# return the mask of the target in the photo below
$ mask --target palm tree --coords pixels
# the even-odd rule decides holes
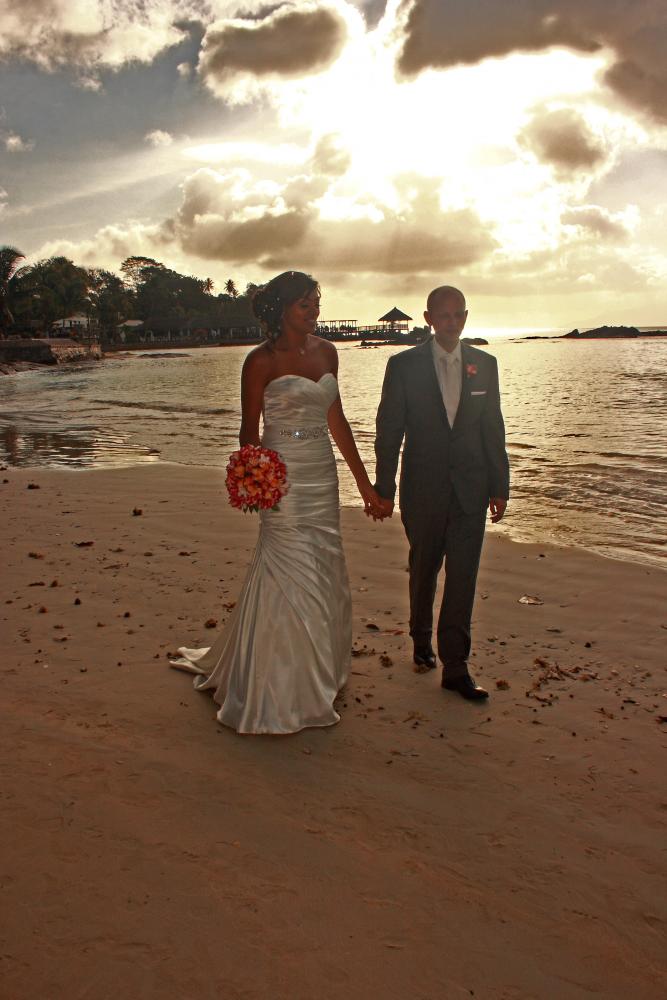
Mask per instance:
[[[229,295],[234,298],[238,297],[239,293],[234,281],[230,277],[227,281],[225,285],[225,292]]]
[[[207,278],[203,280],[203,291],[207,294],[211,294],[213,290],[214,286],[214,282],[212,278]]]
[[[9,328],[13,325],[14,319],[9,307],[10,284],[19,269],[19,262],[26,257],[16,248],[3,245],[0,249],[0,338],[4,338]]]

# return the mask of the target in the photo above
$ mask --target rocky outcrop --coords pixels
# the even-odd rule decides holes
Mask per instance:
[[[562,339],[600,339],[617,338],[632,339],[641,336],[640,332],[636,327],[618,326],[605,326],[581,332],[577,328],[564,335]]]
[[[0,342],[0,372],[6,374],[37,367],[75,363],[83,361],[99,360],[103,357],[99,343],[84,344],[65,338],[51,338],[49,339],[12,339]]]

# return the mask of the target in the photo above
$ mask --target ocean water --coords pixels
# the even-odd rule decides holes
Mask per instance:
[[[497,338],[485,349],[497,356],[512,473],[512,499],[501,528],[515,539],[573,545],[629,561],[666,565],[667,545],[667,339],[571,342],[556,339],[525,341]],[[76,368],[38,370],[0,379],[0,458],[5,465],[82,469],[162,462],[223,468],[230,452],[238,445],[240,369],[248,347],[227,347],[118,357]],[[354,343],[339,346],[341,396],[361,453],[372,477],[375,414],[387,358],[403,348],[384,346],[364,350]],[[340,459],[341,499],[348,507],[358,503],[354,482]]]

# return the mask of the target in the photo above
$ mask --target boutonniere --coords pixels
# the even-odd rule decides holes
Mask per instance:
[[[476,365],[469,362],[466,366],[466,378],[470,378],[477,375],[478,370]]]

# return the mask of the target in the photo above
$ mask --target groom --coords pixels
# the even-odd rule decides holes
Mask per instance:
[[[414,644],[414,662],[423,670],[437,666],[431,643],[433,607],[439,570],[445,561],[445,590],[437,628],[437,650],[443,665],[442,686],[475,701],[489,696],[469,675],[467,662],[471,645],[471,619],[487,509],[494,524],[504,516],[509,494],[509,470],[500,400],[496,358],[459,341],[468,316],[464,294],[450,286],[442,286],[429,293],[424,318],[435,334],[425,343],[388,359],[376,424],[376,490],[384,500],[385,517],[393,511],[399,451],[404,439],[399,492],[401,516],[409,544],[410,633]]]

